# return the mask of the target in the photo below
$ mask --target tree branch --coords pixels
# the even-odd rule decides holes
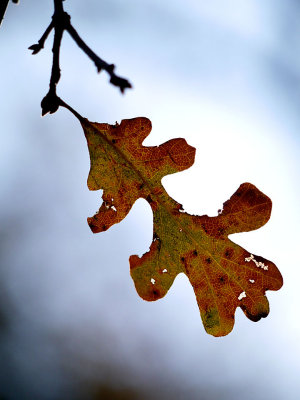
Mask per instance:
[[[47,38],[49,34],[54,27],[53,20],[49,25],[44,33],[40,39],[37,44],[34,44],[27,48],[30,50],[33,50],[32,55],[37,54],[40,50],[44,48],[44,45]]]
[[[9,2],[9,0],[4,0],[0,2],[0,26],[1,24],[3,19]]]
[[[60,104],[59,99],[56,93],[56,87],[60,79],[61,74],[59,61],[60,55],[60,48],[63,34],[66,24],[69,24],[70,18],[68,14],[64,12],[62,2],[62,0],[54,0],[54,14],[52,18],[52,22],[54,29],[54,37],[52,50],[53,54],[53,58],[51,74],[49,87],[49,91],[43,99],[41,103],[42,111],[42,117],[49,112],[50,114],[55,113],[58,109]]]
[[[66,27],[66,29],[70,35],[76,43],[94,63],[99,73],[103,69],[111,76],[110,83],[119,87],[123,94],[126,88],[130,88],[132,87],[129,81],[123,78],[117,76],[114,72],[115,64],[109,64],[103,60],[92,51],[81,38],[73,27],[70,22]]]
[[[1,0],[0,3],[0,27],[4,18],[5,12],[6,12],[9,1],[10,0]],[[13,3],[17,4],[18,2],[18,0],[12,0]]]
[[[43,47],[48,36],[52,29],[54,29],[54,37],[52,50],[53,54],[53,58],[49,89],[48,93],[43,99],[41,103],[42,111],[42,115],[56,112],[60,105],[70,109],[56,94],[56,87],[61,77],[59,60],[60,56],[60,47],[64,31],[66,30],[76,43],[95,64],[98,71],[105,70],[110,76],[110,83],[118,87],[123,94],[125,89],[133,87],[127,79],[117,76],[114,72],[115,67],[114,64],[109,64],[96,55],[86,44],[81,38],[70,22],[71,18],[63,9],[63,0],[54,0],[54,13],[52,19],[52,21],[38,42],[29,47],[33,54],[37,54]]]

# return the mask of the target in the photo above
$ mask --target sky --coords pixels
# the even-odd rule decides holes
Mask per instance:
[[[136,202],[125,220],[101,234],[92,234],[85,220],[100,207],[102,192],[89,192],[86,184],[90,163],[86,142],[78,121],[65,108],[41,118],[40,102],[48,90],[51,67],[52,34],[41,52],[33,57],[27,48],[38,40],[50,21],[53,11],[52,1],[20,1],[20,5],[10,4],[0,29],[1,60],[0,64],[1,106],[0,189],[0,398],[12,400],[101,399],[132,399],[249,400],[253,399],[296,400],[299,394],[300,353],[299,292],[299,149],[300,29],[299,25],[300,3],[295,0],[243,0],[184,0],[138,0],[65,1],[64,6],[79,34],[100,57],[116,65],[116,72],[132,81],[133,89],[122,95],[109,82],[106,72],[97,73],[94,65],[65,32],[61,49],[61,77],[57,94],[81,114],[92,121],[114,123],[123,119],[144,116],[152,120],[153,130],[143,145],[156,145],[180,136],[197,149],[195,163],[189,170],[163,178],[162,182],[168,193],[190,213],[213,216],[243,182],[251,182],[272,199],[273,207],[270,221],[257,231],[231,235],[231,239],[248,250],[275,262],[284,277],[284,286],[279,292],[266,292],[270,303],[270,315],[254,324],[238,308],[234,330],[227,337],[215,338],[205,333],[191,285],[183,274],[178,276],[167,295],[157,302],[144,302],[136,292],[129,271],[129,255],[147,252],[152,239],[152,214],[149,206],[142,198]]]

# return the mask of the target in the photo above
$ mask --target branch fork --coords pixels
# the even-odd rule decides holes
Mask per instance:
[[[128,80],[117,75],[114,73],[115,65],[113,64],[109,64],[92,51],[81,38],[71,23],[71,18],[69,14],[64,11],[62,0],[54,0],[54,12],[51,22],[37,43],[30,46],[28,50],[32,50],[33,55],[37,53],[44,48],[44,44],[53,28],[54,30],[54,37],[52,50],[53,56],[52,68],[48,93],[42,100],[41,104],[42,110],[42,116],[48,113],[52,114],[56,112],[60,106],[66,107],[66,103],[61,100],[57,95],[56,88],[61,76],[59,59],[61,42],[64,31],[67,31],[76,43],[83,51],[94,63],[97,69],[98,73],[104,70],[110,75],[110,83],[115,86],[119,87],[121,93],[124,93],[125,89],[133,87]]]

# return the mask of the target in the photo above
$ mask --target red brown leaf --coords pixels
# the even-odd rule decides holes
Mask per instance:
[[[250,183],[243,183],[224,205],[221,213],[215,217],[190,215],[182,210],[181,205],[169,196],[160,182],[164,176],[187,169],[194,163],[195,149],[183,139],[173,139],[159,146],[143,146],[142,143],[151,131],[151,122],[146,118],[134,118],[115,125],[93,123],[84,118],[81,122],[87,139],[91,161],[91,167],[88,179],[89,190],[103,189],[103,202],[97,214],[87,220],[93,232],[101,232],[124,219],[137,199],[144,198],[150,204],[153,214],[153,240],[148,251],[141,257],[134,255],[130,257],[130,271],[137,291],[144,300],[153,301],[163,297],[167,292],[178,274],[185,273],[193,287],[205,329],[210,334],[217,336],[227,335],[233,329],[235,309],[239,306],[248,318],[256,322],[269,314],[269,304],[264,292],[268,290],[279,290],[283,283],[282,277],[276,266],[271,262],[244,249],[227,238],[230,234],[258,229],[266,223],[270,217],[272,204],[270,199]]]

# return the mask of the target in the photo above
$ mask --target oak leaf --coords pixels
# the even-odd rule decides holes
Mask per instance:
[[[178,274],[182,272],[186,274],[194,290],[205,330],[216,337],[226,335],[233,329],[235,309],[239,306],[248,318],[255,322],[269,314],[269,305],[265,294],[266,290],[279,290],[283,283],[282,277],[276,266],[270,261],[249,252],[227,238],[230,234],[258,229],[266,223],[270,216],[272,204],[270,199],[250,183],[243,183],[225,204],[219,215],[214,217],[191,215],[183,211],[182,206],[169,196],[162,185],[161,180],[164,176],[187,169],[194,164],[195,149],[182,138],[172,139],[159,146],[146,147],[141,144],[151,131],[151,122],[146,118],[138,118],[123,120],[120,125],[91,122],[84,118],[80,120],[87,140],[91,162],[88,184],[90,190],[103,189],[103,202],[98,212],[88,220],[91,230],[95,233],[104,231],[124,219],[137,199],[144,198],[150,204],[153,214],[153,239],[149,251],[141,257],[133,254],[130,258],[130,271],[138,294],[145,300],[152,301],[162,298],[167,292]]]

